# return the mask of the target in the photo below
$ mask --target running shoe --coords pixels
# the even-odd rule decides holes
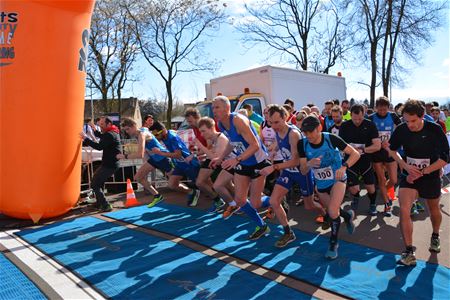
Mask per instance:
[[[164,199],[162,195],[161,194],[159,195],[154,197],[152,201],[153,202],[151,202],[146,206],[149,208],[151,208],[160,202],[162,202]]]
[[[268,208],[263,218],[264,219],[274,219],[275,217],[275,213],[272,207],[268,207]]]
[[[359,198],[354,197],[351,203],[351,207],[353,210],[357,210],[359,205]]]
[[[229,218],[239,210],[240,210],[240,207],[238,206],[228,206],[224,212],[223,213],[223,217],[225,220]]]
[[[392,200],[389,200],[386,204],[385,202],[384,209],[384,216],[389,217],[393,216],[392,215]]]
[[[434,252],[439,253],[440,251],[440,239],[438,236],[437,238],[431,237],[429,249],[430,252]]]
[[[326,253],[325,256],[327,259],[331,259],[332,260],[337,258],[338,256],[338,250],[337,252],[338,247],[338,243],[334,243],[336,244],[330,244],[329,248]]]
[[[321,225],[321,229],[324,230],[328,230],[331,226],[331,220],[330,218],[325,216],[324,218],[323,216],[323,223]]]
[[[376,204],[370,204],[369,209],[369,215],[374,216],[378,215],[377,214],[377,209]]]
[[[412,266],[412,267],[416,266],[416,260],[415,253],[410,251],[403,251],[400,258],[397,262],[397,264],[407,266]]]
[[[355,226],[354,222],[355,216],[355,212],[352,210],[348,210],[348,212],[350,215],[350,217],[348,221],[345,221],[347,230],[349,234],[353,234],[355,230]]]
[[[195,207],[197,205],[199,198],[200,194],[200,190],[196,189],[193,189],[192,193],[188,195],[188,206],[193,207]]]
[[[207,213],[215,213],[221,211],[224,207],[226,203],[221,199],[219,197],[218,200],[214,200],[211,206],[207,211]]]
[[[111,204],[108,203],[103,205],[98,209],[102,212],[109,212],[113,210],[113,208]]]
[[[424,206],[420,201],[417,201],[415,202],[416,206],[418,212],[423,212],[425,211],[425,207]]]
[[[256,227],[254,232],[250,235],[249,235],[248,239],[251,240],[256,240],[265,235],[269,233],[270,233],[270,229],[266,223],[264,226],[260,227],[258,226]]]
[[[275,244],[276,247],[280,248],[284,247],[288,244],[295,240],[297,238],[292,230],[288,233],[283,234],[280,238]]]
[[[417,215],[419,214],[416,204],[417,203],[413,203],[411,208],[410,215],[413,216]]]

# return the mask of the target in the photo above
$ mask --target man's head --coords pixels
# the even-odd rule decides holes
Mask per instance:
[[[217,120],[221,121],[225,121],[229,116],[231,107],[229,99],[225,96],[219,96],[215,97],[212,104],[212,108],[214,116]]]
[[[449,117],[449,110],[446,108],[445,108],[441,111],[443,111],[446,117]]]
[[[246,110],[247,110],[248,114],[248,116],[251,116],[253,113],[253,106],[250,104],[245,104],[241,107]]]
[[[440,116],[440,111],[439,107],[435,106],[431,109],[431,115],[435,121],[438,121]]]
[[[324,116],[331,116],[331,108],[332,108],[334,104],[332,100],[329,100],[325,102],[324,112],[325,112]]]
[[[352,106],[350,111],[351,113],[351,119],[354,124],[354,125],[358,127],[363,122],[364,118],[365,111],[363,106],[359,104],[356,104]]]
[[[309,109],[311,109],[311,113],[316,114],[316,116],[319,116],[320,115],[320,111],[319,107],[315,106],[314,106]]]
[[[155,121],[151,127],[149,129],[155,137],[159,140],[165,139],[167,135],[167,130],[164,124],[158,121]]]
[[[423,118],[425,113],[425,109],[421,102],[418,100],[409,99],[405,103],[402,110],[402,114],[405,122],[406,122],[409,129],[411,131],[415,132],[421,130],[421,129],[423,125]]]
[[[385,96],[380,96],[382,97],[378,97],[375,102],[376,113],[382,117],[386,116],[389,110],[390,103],[389,99]]]
[[[215,129],[215,120],[209,117],[202,117],[198,122],[198,127],[201,134],[205,139],[210,140],[217,134],[217,131]]]
[[[142,122],[142,126],[145,127],[149,128],[153,125],[154,121],[154,119],[152,115],[146,115],[143,120]]]
[[[350,104],[349,100],[346,99],[342,101],[341,105],[343,114],[347,114],[347,112],[348,112],[350,108]]]
[[[332,107],[331,111],[331,115],[333,120],[336,125],[340,125],[342,122],[343,118],[343,114],[342,109],[340,106],[336,105]]]
[[[108,127],[112,126],[113,124],[111,119],[108,118],[110,117],[105,116],[101,116],[103,117],[100,117],[97,123],[97,124],[100,128],[103,133],[106,129]]]
[[[288,113],[288,115],[291,115],[293,111],[293,107],[288,104],[284,104],[283,107]]]
[[[269,109],[269,117],[270,123],[272,127],[275,131],[280,132],[283,128],[287,126],[286,120],[289,114],[287,110],[284,108],[284,104],[283,106],[276,105],[272,105]]]
[[[304,106],[300,109],[303,110],[308,116],[311,112],[311,108],[308,106]]]
[[[289,105],[293,108],[295,107],[294,101],[288,98],[288,100],[287,98],[284,102],[284,104],[288,104]]]
[[[339,107],[340,103],[340,100],[338,99],[333,99],[332,102],[333,102],[333,106],[336,105],[338,105]]]
[[[122,120],[121,126],[122,130],[126,132],[129,136],[134,136],[136,135],[138,131],[137,128],[137,124],[134,120],[127,118],[126,118]]]
[[[425,104],[426,114],[432,115],[431,114],[431,110],[434,106],[435,105],[431,102],[429,102]]]
[[[197,108],[191,107],[186,109],[185,114],[186,121],[191,128],[196,128],[197,126],[197,124],[201,117],[200,113]]]
[[[321,129],[321,124],[319,119],[315,116],[309,116],[305,118],[304,117],[302,124],[301,129],[304,134],[308,140],[312,143],[317,144],[317,140],[320,139]]]

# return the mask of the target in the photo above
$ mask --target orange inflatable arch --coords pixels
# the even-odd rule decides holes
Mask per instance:
[[[80,189],[81,142],[78,134],[82,127],[84,104],[86,68],[86,55],[88,47],[90,20],[95,0],[71,1],[15,1],[1,0],[0,7],[0,116],[1,121],[0,170],[0,212],[11,217],[35,220],[57,216],[70,210],[78,200]]]

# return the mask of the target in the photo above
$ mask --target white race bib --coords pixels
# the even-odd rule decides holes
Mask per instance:
[[[234,152],[238,155],[242,154],[246,149],[243,143],[241,142],[230,142],[231,144],[234,148]]]
[[[334,180],[334,173],[331,167],[330,166],[322,168],[314,169],[313,168],[314,177],[318,180]]]
[[[426,158],[415,158],[407,157],[407,164],[410,165],[417,167],[419,169],[423,169],[429,166],[430,164],[430,159]]]
[[[389,140],[390,138],[391,132],[389,131],[379,131],[379,136],[381,140],[381,142],[384,142]]]

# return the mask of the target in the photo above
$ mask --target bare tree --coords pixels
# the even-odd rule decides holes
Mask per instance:
[[[89,45],[90,49],[88,69],[87,71],[88,81],[87,85],[96,89],[101,96],[103,100],[119,98],[119,103],[122,96],[122,91],[125,87],[126,83],[130,80],[130,73],[136,60],[136,56],[139,50],[137,43],[136,37],[132,28],[133,23],[127,18],[127,13],[123,6],[125,0],[118,1],[106,0],[101,0],[96,2],[94,12],[91,23],[91,31]],[[105,112],[109,110],[105,100]]]
[[[219,1],[213,0],[150,0],[146,1],[137,1],[132,5],[127,6],[128,12],[134,23],[134,28],[140,48],[145,59],[148,63],[164,81],[168,99],[167,116],[166,121],[170,126],[174,98],[173,91],[173,82],[178,74],[199,71],[213,71],[217,66],[216,62],[207,60],[203,47],[207,37],[216,32],[221,22],[225,21],[224,17],[223,6],[219,5]]]
[[[337,60],[342,58],[344,54],[348,49],[346,39],[349,35],[345,33],[345,6],[336,6],[333,1],[328,2],[317,0],[270,0],[268,1],[261,1],[255,4],[245,6],[249,17],[245,18],[237,26],[238,30],[244,34],[244,41],[249,44],[249,48],[255,43],[268,45],[271,50],[268,55],[281,55],[281,59],[294,64],[305,71],[309,69],[326,73],[334,66]]]

